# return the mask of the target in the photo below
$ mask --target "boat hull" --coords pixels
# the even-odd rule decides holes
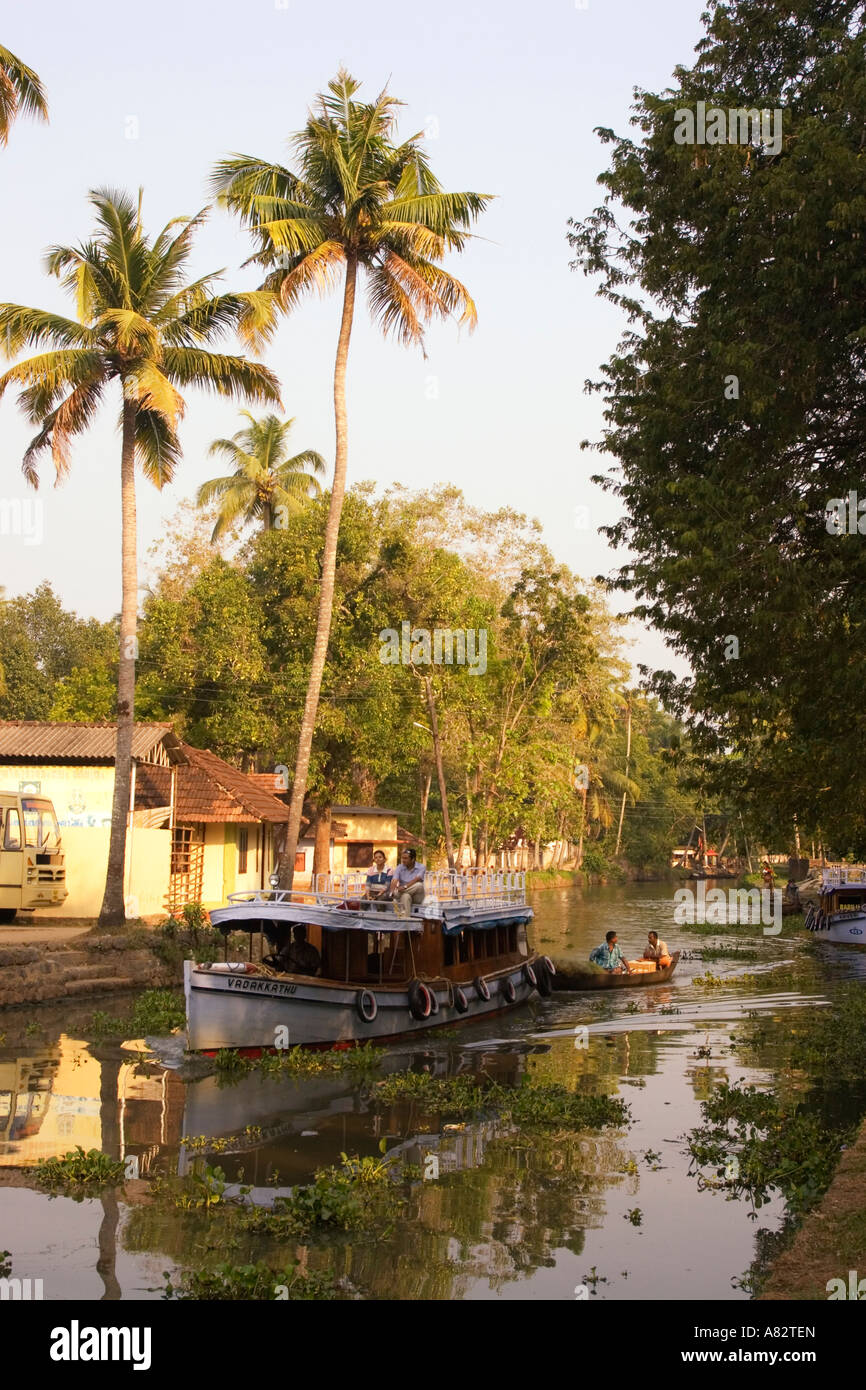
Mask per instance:
[[[858,945],[866,945],[866,913],[856,914],[846,914],[836,917],[831,916],[828,927],[813,929],[816,939],[827,941],[837,944]]]
[[[242,967],[234,971],[186,963],[184,973],[189,1047],[191,1051],[214,1051],[222,1049],[271,1048],[377,1042],[417,1035],[436,1027],[474,1021],[525,1004],[536,989],[527,978],[526,961],[485,977],[491,998],[485,1000],[470,982],[460,983],[469,1007],[462,1014],[450,1000],[447,984],[424,982],[437,998],[438,1010],[425,1019],[416,1019],[410,1011],[407,987],[345,984],[305,976],[271,976],[249,973]],[[360,995],[373,996],[376,1016],[369,1021],[361,1017]],[[514,999],[507,998],[508,980],[513,987]]]
[[[619,972],[587,973],[569,968],[567,964],[556,962],[556,972],[553,983],[556,990],[578,991],[604,989],[617,989],[653,986],[665,983],[671,979],[679,962],[680,952],[675,952],[668,967],[653,972],[626,974]]]

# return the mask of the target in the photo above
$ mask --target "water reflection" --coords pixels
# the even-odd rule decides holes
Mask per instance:
[[[444,1074],[479,1073],[510,1086],[526,1074],[589,1094],[620,1095],[631,1107],[632,1125],[620,1131],[525,1138],[492,1118],[457,1126],[415,1104],[379,1105],[372,1087],[344,1074],[279,1079],[248,1075],[228,1087],[212,1076],[185,1078],[178,1070],[181,1048],[94,1042],[85,1023],[45,1010],[45,1041],[0,1048],[0,1223],[18,1275],[48,1278],[46,1297],[156,1297],[167,1261],[211,1263],[228,1257],[217,1218],[138,1203],[145,1185],[78,1204],[9,1188],[21,1169],[80,1144],[125,1159],[132,1177],[188,1175],[195,1163],[218,1162],[231,1182],[243,1180],[265,1195],[310,1179],[316,1169],[339,1161],[339,1154],[378,1155],[380,1143],[422,1169],[433,1155],[436,1177],[413,1184],[399,1219],[374,1239],[341,1237],[308,1245],[269,1246],[261,1237],[240,1239],[229,1251],[233,1262],[300,1258],[302,1268],[330,1268],[366,1298],[572,1298],[593,1265],[606,1279],[594,1296],[621,1299],[745,1297],[732,1283],[754,1258],[756,1232],[744,1205],[696,1188],[681,1137],[700,1120],[700,1103],[720,1079],[767,1081],[796,1012],[829,1002],[837,982],[863,970],[865,956],[848,950],[802,960],[790,941],[763,938],[739,928],[738,939],[761,952],[757,962],[714,966],[730,983],[710,994],[694,981],[706,969],[698,959],[684,961],[674,981],[664,987],[605,995],[564,994],[510,1015],[388,1051],[382,1071],[413,1068]],[[669,886],[635,885],[586,893],[550,891],[536,902],[539,943],[552,955],[585,955],[610,926],[616,927],[629,954],[637,953],[650,928],[697,952],[703,941],[675,935]],[[767,1020],[762,1046],[744,1052],[731,1037],[735,1023],[751,1012]],[[769,1249],[781,1215],[777,1202],[761,1211],[760,1250]]]

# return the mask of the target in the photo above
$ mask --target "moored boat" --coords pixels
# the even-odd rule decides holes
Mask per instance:
[[[629,988],[662,984],[670,980],[675,972],[680,956],[679,950],[670,956],[670,965],[646,969],[652,962],[629,961],[630,973],[606,970],[588,965],[557,962],[554,988],[558,990],[579,991],[587,990]]]
[[[823,869],[817,906],[811,903],[803,925],[821,939],[840,944],[853,944],[866,945],[866,866],[835,865]]]
[[[525,930],[533,915],[526,901],[524,872],[427,872],[424,902],[412,907],[409,917],[400,917],[393,903],[367,899],[365,874],[317,875],[310,891],[261,890],[230,895],[228,905],[211,913],[211,922],[224,933],[243,930],[279,948],[294,925],[304,925],[321,962],[316,974],[287,973],[262,962],[185,963],[185,987],[189,1048],[194,1051],[272,1048],[388,1040],[495,1014],[526,1002],[533,993],[551,994],[554,964],[530,951]]]

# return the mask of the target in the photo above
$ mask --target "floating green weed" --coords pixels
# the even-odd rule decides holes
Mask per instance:
[[[252,1072],[267,1076],[309,1076],[333,1073],[348,1073],[360,1076],[380,1068],[385,1049],[368,1043],[361,1046],[337,1050],[315,1051],[297,1047],[264,1053],[257,1059],[247,1058],[230,1049],[217,1051],[214,1061],[218,1076],[226,1082]]]
[[[39,1185],[48,1188],[98,1188],[120,1184],[123,1180],[125,1168],[123,1160],[114,1160],[108,1155],[96,1149],[84,1150],[80,1145],[62,1156],[40,1160],[35,1170],[35,1178]]]
[[[215,1301],[287,1300],[294,1301],[333,1300],[341,1296],[332,1276],[326,1272],[299,1272],[298,1262],[282,1270],[275,1270],[263,1262],[247,1265],[235,1265],[225,1262],[208,1271],[185,1271],[177,1284],[173,1284],[171,1273],[165,1272],[164,1299]]]
[[[513,1089],[468,1076],[436,1077],[426,1072],[404,1072],[391,1075],[378,1084],[374,1094],[379,1103],[417,1101],[426,1110],[449,1114],[459,1118],[473,1116],[487,1110],[494,1111],[523,1127],[596,1128],[624,1123],[628,1113],[625,1103],[617,1099],[579,1095],[556,1083],[528,1082]]]

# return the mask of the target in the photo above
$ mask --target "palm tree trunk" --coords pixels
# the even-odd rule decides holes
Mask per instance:
[[[431,679],[425,676],[424,684],[433,741],[442,810],[445,841],[449,870],[455,870],[455,860],[445,776],[435,699]]]
[[[99,926],[120,926],[126,921],[124,899],[127,831],[130,808],[131,766],[134,721],[135,665],[137,650],[137,566],[134,433],[136,412],[134,403],[124,401],[122,420],[121,491],[122,523],[122,597],[118,678],[116,752],[112,815],[105,889],[99,919]]]
[[[299,737],[288,819],[286,845],[279,867],[279,887],[291,889],[314,732],[330,634],[335,585],[336,553],[345,490],[347,466],[347,418],[345,388],[348,351],[353,319],[358,262],[347,258],[342,316],[334,369],[335,467],[325,533],[316,635]]]

